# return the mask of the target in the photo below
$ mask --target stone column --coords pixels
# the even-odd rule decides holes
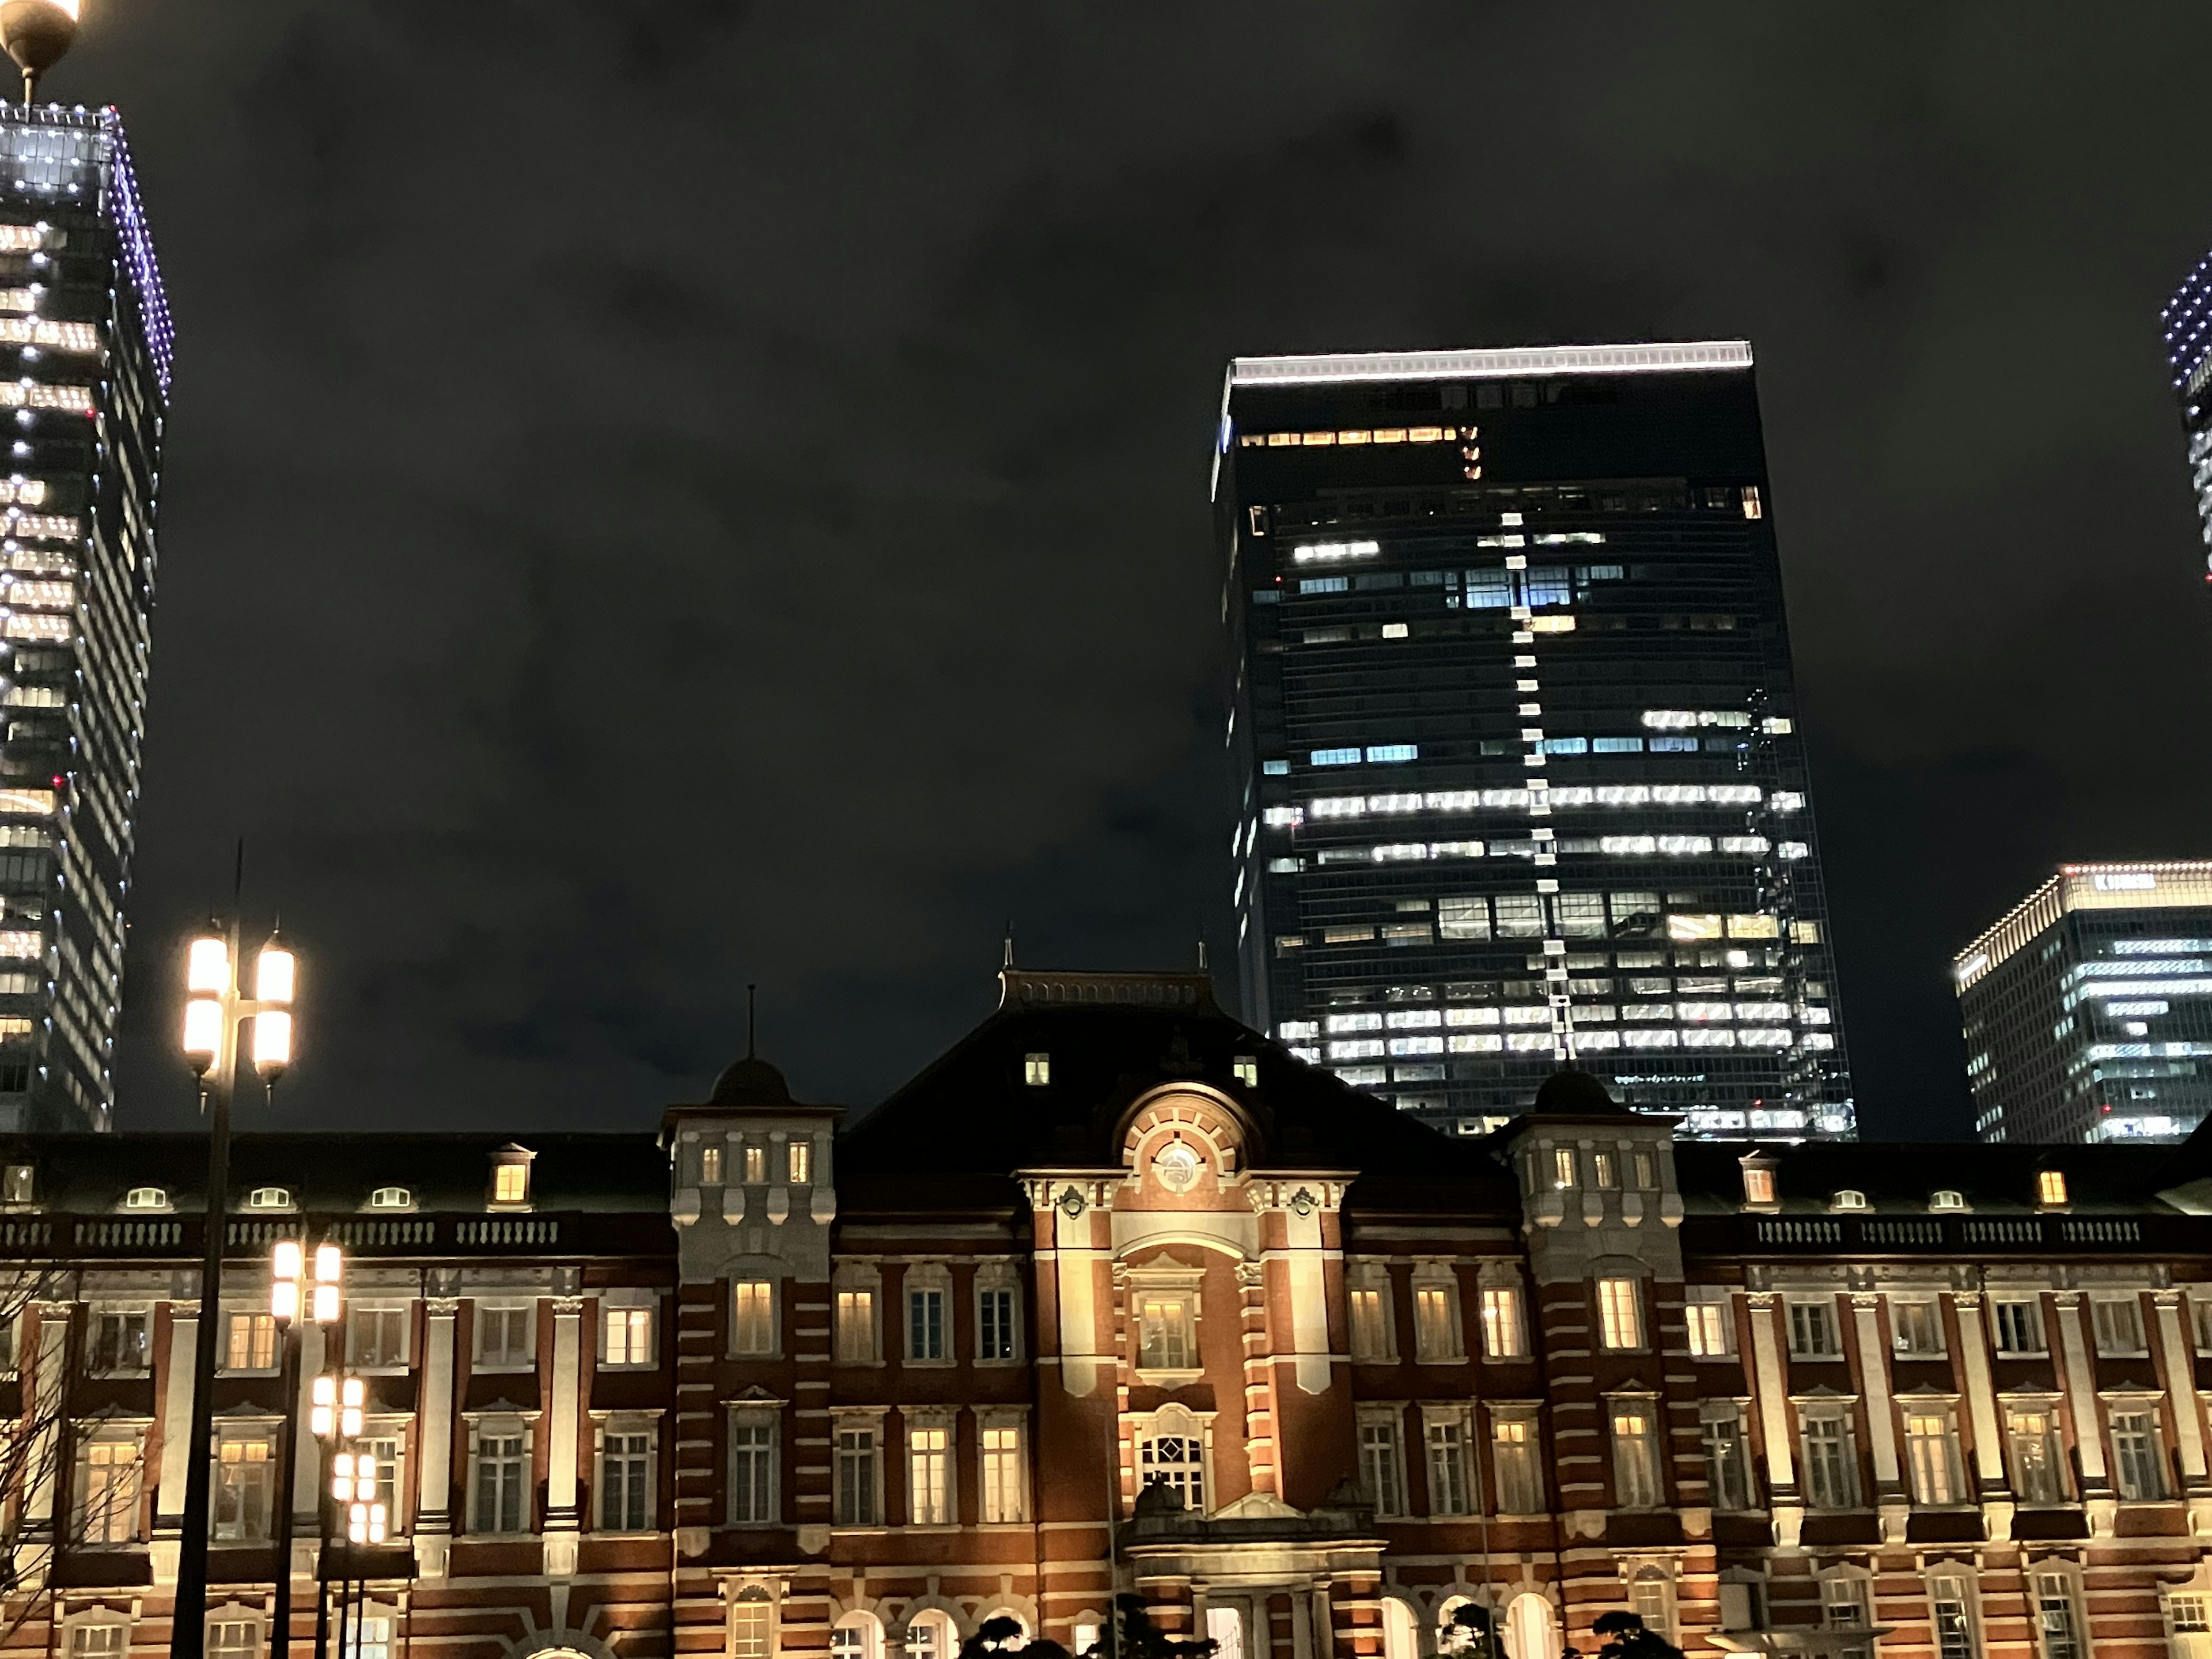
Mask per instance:
[[[443,1577],[453,1524],[450,1507],[455,1377],[455,1336],[459,1298],[438,1296],[427,1300],[419,1419],[420,1462],[415,1543],[419,1576],[429,1578]]]
[[[1953,1293],[1960,1335],[1960,1356],[1975,1441],[1974,1454],[1977,1487],[1991,1541],[2008,1540],[2016,1505],[2010,1492],[1990,1356],[1987,1322],[1984,1317],[1984,1297],[1980,1291],[1960,1291]]]
[[[1794,1443],[1789,1411],[1787,1378],[1777,1344],[1775,1327],[1776,1293],[1762,1291],[1747,1293],[1753,1354],[1753,1371],[1764,1444],[1769,1498],[1778,1547],[1795,1550],[1801,1536],[1804,1509],[1794,1475]]]
[[[582,1297],[567,1295],[553,1298],[554,1331],[550,1412],[547,1416],[549,1437],[547,1513],[544,1524],[545,1572],[551,1577],[568,1577],[575,1571],[580,1520],[578,1507],[578,1483]]]
[[[2075,1450],[2081,1473],[2081,1496],[2094,1537],[2112,1535],[2118,1501],[2109,1480],[2102,1438],[2102,1417],[2082,1322],[2081,1294],[2075,1290],[2053,1293],[2062,1359],[2058,1373],[2075,1431]]]
[[[152,1575],[156,1583],[170,1584],[175,1582],[179,1552],[185,1492],[190,1463],[190,1428],[194,1363],[200,1310],[198,1300],[171,1300],[169,1339],[161,1363],[157,1396],[162,1447],[156,1492],[155,1532],[149,1552]]]
[[[2212,1482],[2208,1482],[2207,1455],[2201,1401],[2195,1384],[2193,1344],[2182,1316],[2183,1291],[2164,1288],[2153,1292],[2168,1397],[2173,1414],[2177,1450],[2183,1479],[2184,1495],[2188,1499],[2192,1532],[2201,1537],[2212,1531]]]
[[[38,1316],[36,1352],[27,1380],[30,1383],[27,1416],[32,1438],[27,1454],[29,1487],[23,1504],[27,1531],[52,1537],[58,1530],[54,1521],[59,1484],[57,1463],[61,1451],[69,1337],[73,1310],[68,1303],[35,1303]]]
[[[1880,1327],[1881,1294],[1856,1291],[1850,1293],[1875,1486],[1875,1499],[1883,1540],[1891,1543],[1903,1542],[1911,1501],[1900,1478],[1895,1408],[1887,1352]]]

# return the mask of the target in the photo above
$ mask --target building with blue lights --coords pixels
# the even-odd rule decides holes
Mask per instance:
[[[112,1107],[112,1051],[118,1010],[157,561],[154,533],[172,349],[170,319],[121,122],[114,110],[0,108],[0,347],[12,357],[0,380],[0,423],[10,452],[0,493],[0,1128],[106,1128]]]
[[[2184,1139],[2212,1110],[2212,861],[2172,863],[2067,865],[1958,955],[1954,963],[1979,1138],[1990,1141],[2075,1142]]]
[[[1571,1057],[1636,1108],[1678,1115],[1687,1135],[1850,1136],[1855,1128],[1749,347],[1741,341],[1235,360],[1228,376],[1214,494],[1226,582],[1227,736],[1239,806],[1232,874],[1246,1016],[1306,1057],[1435,1124],[1479,1133],[1521,1109],[1546,1074]]]

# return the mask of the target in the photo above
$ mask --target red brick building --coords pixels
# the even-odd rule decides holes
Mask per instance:
[[[363,1656],[945,1659],[988,1617],[1085,1648],[1119,1589],[1242,1659],[1419,1659],[1462,1599],[1496,1608],[1513,1659],[1551,1659],[1607,1611],[1631,1607],[1688,1649],[1961,1659],[2203,1659],[2212,1644],[2211,1498],[2201,1376],[2212,1342],[2212,1148],[1683,1145],[1576,1073],[1554,1078],[1528,1115],[1486,1140],[1446,1139],[1345,1086],[1218,1012],[1202,976],[1007,972],[1000,1012],[861,1121],[793,1098],[772,1066],[745,1060],[653,1134],[259,1136],[239,1142],[216,1420],[213,1653],[267,1651],[283,1402],[264,1301],[276,1238],[335,1239],[349,1251],[346,1316],[331,1346],[306,1333],[305,1373],[341,1361],[363,1379],[394,1546],[369,1561]],[[49,1449],[11,1501],[21,1540],[8,1644],[83,1659],[161,1652],[170,1629],[199,1242],[191,1136],[28,1138],[8,1149],[0,1243],[42,1274],[15,1330],[10,1405]],[[295,1482],[294,1644],[313,1640],[313,1458]]]

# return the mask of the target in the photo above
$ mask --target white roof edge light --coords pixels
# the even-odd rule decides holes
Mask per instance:
[[[1419,380],[1492,379],[1537,375],[1591,374],[1748,369],[1754,364],[1751,344],[1743,339],[1695,342],[1474,349],[1405,353],[1355,353],[1232,359],[1228,375],[1229,386]]]

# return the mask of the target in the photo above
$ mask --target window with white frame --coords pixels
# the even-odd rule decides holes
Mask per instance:
[[[1465,1356],[1460,1326],[1457,1285],[1447,1269],[1431,1268],[1417,1273],[1413,1285],[1416,1359],[1425,1363],[1456,1359]]]
[[[653,1499],[653,1437],[649,1422],[611,1416],[602,1424],[599,1436],[597,1488],[599,1495],[599,1528],[610,1532],[644,1532],[653,1528],[656,1507]]]
[[[1898,1355],[1908,1357],[1940,1357],[1946,1352],[1943,1323],[1939,1305],[1931,1298],[1893,1298],[1890,1304],[1893,1348]]]
[[[1501,1515],[1529,1515],[1541,1513],[1545,1508],[1545,1485],[1540,1467],[1538,1425],[1533,1416],[1521,1413],[1493,1413],[1491,1423],[1491,1449],[1497,1502]]]
[[[1514,1285],[1485,1285],[1480,1291],[1480,1315],[1484,1355],[1492,1359],[1525,1358],[1528,1350],[1520,1289]]]
[[[1360,1485],[1378,1517],[1391,1518],[1407,1515],[1399,1419],[1396,1411],[1361,1411],[1358,1423]]]
[[[1001,1269],[991,1273],[979,1274],[976,1288],[976,1360],[984,1363],[1012,1362],[1019,1357],[1017,1288]]]
[[[981,1520],[987,1524],[1021,1522],[1027,1519],[1026,1470],[1022,1425],[1018,1419],[988,1416],[980,1420]]]
[[[80,1443],[77,1455],[77,1514],[76,1538],[89,1547],[138,1542],[143,1468],[143,1442],[137,1430],[123,1433],[104,1431]]]
[[[408,1362],[408,1309],[399,1306],[356,1305],[347,1309],[347,1364],[356,1370],[404,1369]]]
[[[151,1316],[146,1309],[95,1309],[90,1316],[87,1355],[87,1370],[94,1376],[144,1373],[149,1367]]]
[[[732,1414],[729,1426],[731,1464],[731,1522],[740,1526],[775,1524],[782,1519],[778,1468],[779,1419],[772,1413],[751,1412]]]
[[[1731,1355],[1735,1350],[1735,1334],[1732,1304],[1726,1291],[1708,1287],[1692,1287],[1684,1308],[1691,1355],[1700,1358],[1717,1358]]]
[[[1615,1401],[1609,1410],[1615,1480],[1616,1506],[1624,1509],[1655,1509],[1662,1503],[1657,1402],[1650,1399]]]
[[[948,1283],[941,1270],[917,1267],[908,1271],[905,1297],[907,1321],[905,1358],[908,1363],[933,1364],[949,1361],[951,1358]]]
[[[872,1527],[880,1524],[880,1426],[875,1422],[839,1419],[836,1432],[836,1522],[847,1527]]]
[[[274,1316],[265,1312],[225,1311],[224,1321],[223,1370],[233,1372],[275,1370],[277,1357],[277,1331]]]
[[[372,1604],[356,1608],[340,1659],[391,1659],[396,1618],[392,1611],[378,1609]]]
[[[1797,1300],[1787,1304],[1790,1352],[1794,1358],[1833,1358],[1841,1357],[1841,1348],[1832,1297],[1816,1299]]]
[[[1187,1511],[1197,1516],[1206,1514],[1206,1455],[1203,1428],[1189,1413],[1178,1407],[1162,1411],[1139,1436],[1137,1474],[1139,1492],[1153,1484],[1164,1484],[1176,1493]]]
[[[1935,1644],[1934,1659],[1978,1659],[1979,1646],[1974,1597],[1974,1575],[1962,1565],[1956,1571],[1948,1569],[1931,1571],[1927,1580],[1931,1629]]]
[[[656,1364],[657,1357],[653,1328],[655,1310],[650,1305],[602,1304],[599,1364],[603,1368],[649,1368]]]
[[[1600,1346],[1613,1351],[1637,1350],[1645,1346],[1643,1315],[1638,1280],[1632,1276],[1606,1276],[1596,1279]]]
[[[1859,1506],[1856,1445],[1850,1419],[1841,1408],[1808,1408],[1802,1418],[1802,1446],[1808,1506],[1821,1510],[1845,1510]]]
[[[1917,1407],[1908,1408],[1903,1416],[1908,1477],[1914,1503],[1934,1506],[1957,1504],[1966,1500],[1961,1477],[1960,1450],[1954,1421],[1948,1407]]]
[[[866,1282],[853,1273],[841,1273],[835,1290],[834,1334],[836,1358],[840,1364],[873,1364],[879,1357],[877,1316],[879,1287],[871,1276]]]
[[[830,1632],[830,1659],[884,1659],[884,1635],[881,1621],[872,1613],[860,1609],[843,1614]]]
[[[776,1326],[775,1286],[772,1280],[748,1279],[732,1282],[732,1345],[734,1354],[744,1357],[765,1357],[776,1353]]]
[[[536,1310],[534,1303],[478,1304],[475,1310],[476,1364],[479,1370],[534,1370],[536,1360]]]
[[[2048,1351],[2039,1297],[1998,1297],[1992,1299],[1992,1316],[1996,1348],[2001,1354],[2040,1356]]]
[[[1701,1401],[1701,1444],[1706,1468],[1711,1506],[1717,1510],[1742,1510],[1753,1507],[1749,1447],[1741,1403],[1732,1400]]]
[[[375,1460],[372,1500],[385,1504],[389,1531],[394,1534],[404,1530],[403,1498],[407,1490],[404,1477],[405,1419],[385,1419],[374,1423],[356,1443],[356,1450]]]
[[[907,1659],[951,1659],[958,1646],[957,1635],[947,1615],[933,1609],[916,1613],[908,1626],[904,1644]]]
[[[1196,1337],[1197,1292],[1194,1290],[1166,1289],[1140,1289],[1136,1294],[1139,1343],[1138,1364],[1139,1370],[1172,1372],[1194,1370],[1199,1366]]]
[[[1672,1573],[1655,1565],[1638,1568],[1629,1586],[1631,1608],[1643,1622],[1644,1629],[1670,1645],[1676,1640],[1676,1585]]]
[[[2165,1462],[2158,1416],[2153,1401],[2141,1401],[2114,1406],[2110,1413],[2115,1486],[2121,1498],[2130,1501],[2159,1501],[2166,1497]]]
[[[531,1470],[531,1450],[528,1432],[521,1422],[487,1419],[474,1425],[471,1437],[471,1530],[482,1534],[511,1534],[528,1530],[527,1489]]]
[[[1385,1279],[1375,1278],[1352,1286],[1349,1291],[1351,1350],[1354,1360],[1382,1361],[1394,1358],[1389,1285]]]
[[[258,1659],[264,1646],[260,1620],[253,1619],[228,1616],[227,1613],[211,1615],[206,1627],[205,1650],[209,1659]]]
[[[773,1659],[776,1651],[775,1606],[767,1589],[757,1584],[746,1586],[736,1593],[731,1605],[731,1659]]]
[[[1464,1516],[1472,1513],[1468,1438],[1464,1413],[1456,1410],[1431,1412],[1424,1424],[1430,1515],[1443,1516]]]
[[[67,1650],[71,1659],[118,1659],[128,1651],[131,1625],[119,1620],[103,1620],[98,1622],[76,1623],[69,1628]]]
[[[1821,1580],[1823,1626],[1830,1631],[1863,1632],[1869,1630],[1873,1623],[1869,1582],[1862,1577],[1838,1573]],[[1846,1659],[1870,1659],[1874,1646],[1870,1637],[1866,1640],[1842,1644],[1836,1650]]]
[[[2133,1296],[2124,1297],[2100,1297],[2091,1300],[2093,1336],[2098,1354],[2106,1356],[2139,1356],[2146,1352],[2139,1300]]]
[[[2063,1457],[2055,1410],[2045,1405],[2038,1403],[2010,1407],[2006,1413],[2007,1438],[2014,1489],[2021,1503],[2033,1505],[2054,1505],[2066,1501]]]
[[[211,1536],[217,1541],[261,1541],[270,1536],[274,1480],[273,1434],[270,1429],[225,1431],[217,1442],[213,1460],[213,1490],[211,1505]]]
[[[2061,1569],[2046,1568],[2032,1572],[2037,1635],[2042,1659],[2087,1659],[2088,1647],[2084,1639],[2076,1585],[2071,1573]]]
[[[949,1425],[926,1419],[919,1420],[909,1413],[907,1428],[908,1449],[907,1481],[909,1525],[939,1526],[951,1524],[951,1434]]]
[[[2212,1595],[2201,1590],[2171,1590],[2166,1594],[2165,1607],[2170,1636],[2170,1649],[2174,1659],[2206,1659],[2212,1655]]]

